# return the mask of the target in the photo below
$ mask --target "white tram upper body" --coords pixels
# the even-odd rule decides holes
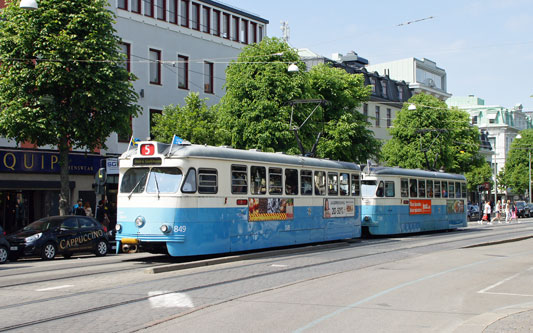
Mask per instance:
[[[156,252],[166,252],[174,256],[221,253],[361,237],[360,189],[360,168],[357,164],[281,154],[241,150],[223,147],[183,144],[172,146],[154,141],[144,141],[120,156],[120,170],[117,218],[117,244],[136,244],[149,251]]]
[[[466,213],[465,209],[467,197],[466,178],[461,175],[438,172],[396,168],[398,167],[366,167],[361,175],[362,210],[362,224],[364,231],[377,235],[384,235],[421,232],[435,230],[455,229],[467,226]]]

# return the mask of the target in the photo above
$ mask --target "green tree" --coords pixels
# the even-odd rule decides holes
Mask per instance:
[[[152,131],[157,141],[170,142],[174,134],[192,143],[201,144],[217,145],[224,142],[224,137],[218,127],[217,116],[215,107],[209,107],[205,104],[207,99],[200,99],[199,93],[190,93],[185,99],[185,106],[177,106],[171,105],[164,108],[161,115],[157,114],[154,117],[154,125]]]
[[[491,167],[489,163],[484,162],[481,166],[475,167],[465,173],[465,177],[467,178],[467,187],[469,191],[477,191],[477,187],[486,183],[487,182],[493,184],[492,175],[492,171]]]
[[[484,159],[479,152],[480,147],[479,130],[469,124],[469,117],[466,112],[456,109],[449,109],[445,103],[434,97],[422,93],[413,96],[397,115],[391,130],[392,139],[385,144],[382,150],[382,154],[387,164],[406,168],[437,169],[444,168],[447,172],[462,173],[468,172],[478,167],[483,167]],[[409,104],[414,104],[416,109],[412,110],[408,109]]]
[[[371,86],[364,87],[364,76],[351,74],[341,69],[331,67],[325,64],[314,66],[309,72],[309,81],[313,97],[327,100],[329,102],[323,109],[326,126],[323,137],[319,143],[317,151],[318,156],[339,160],[359,162],[366,162],[367,158],[379,159],[380,143],[374,136],[372,131],[368,129],[368,123],[365,116],[355,109],[360,106],[362,101],[367,101],[371,93]],[[315,127],[315,131],[321,130]]]
[[[521,138],[517,138],[513,140],[505,165],[504,184],[511,188],[514,193],[520,194],[524,194],[526,190],[529,190],[528,181],[529,183],[529,165],[528,167],[529,159],[529,150],[533,148],[533,129],[528,129],[520,132]]]
[[[70,148],[84,147],[90,150],[99,147],[105,147],[105,140],[113,132],[125,133],[128,129],[130,117],[138,114],[139,108],[135,103],[137,98],[131,83],[134,78],[123,66],[124,57],[120,54],[118,46],[119,40],[113,27],[113,13],[106,9],[107,0],[39,0],[39,10],[28,11],[18,8],[18,1],[9,1],[1,14],[0,31],[0,134],[18,142],[28,141],[38,145],[57,145],[59,153],[61,189],[59,208],[62,215],[67,212],[69,201],[68,173],[69,167],[68,153]]]

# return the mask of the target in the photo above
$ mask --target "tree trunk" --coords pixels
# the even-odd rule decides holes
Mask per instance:
[[[69,214],[70,202],[69,174],[69,147],[67,137],[63,137],[60,139],[59,148],[60,179],[61,187],[59,201],[59,215],[63,216]]]

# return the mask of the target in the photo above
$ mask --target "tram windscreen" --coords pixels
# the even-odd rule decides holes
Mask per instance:
[[[152,168],[150,174],[149,179],[147,185],[147,193],[175,193],[177,192],[183,176],[181,170],[177,168]]]
[[[373,180],[364,180],[362,181],[361,182],[361,193],[362,197],[374,197],[376,192],[377,186],[377,181]]]
[[[145,186],[146,181],[149,170],[149,168],[134,168],[127,170],[122,179],[120,187],[120,193],[140,193],[144,192]]]

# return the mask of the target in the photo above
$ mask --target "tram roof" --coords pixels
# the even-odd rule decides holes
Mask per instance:
[[[289,155],[282,153],[263,152],[255,150],[246,150],[236,149],[229,147],[217,147],[205,145],[186,144],[184,145],[173,145],[172,150],[169,157],[174,157],[183,158],[188,157],[211,158],[247,162],[254,162],[273,163],[289,165],[296,165],[302,167],[313,167],[345,169],[360,171],[360,166],[355,163],[307,157],[296,155]],[[170,147],[168,144],[157,143],[159,152],[164,155],[168,154]],[[131,157],[133,150],[123,153],[122,158],[126,158]],[[148,143],[146,142],[140,142],[139,144]]]
[[[457,174],[453,174],[441,172],[431,171],[415,169],[405,169],[397,167],[370,167],[370,174],[379,175],[393,175],[414,177],[435,178],[439,179],[458,180],[465,181],[466,179],[463,175]]]

